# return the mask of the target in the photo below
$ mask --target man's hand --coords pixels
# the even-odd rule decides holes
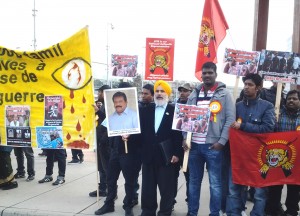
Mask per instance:
[[[124,134],[126,135],[122,135],[122,140],[125,142],[127,142],[130,135]]]
[[[186,151],[190,149],[187,144],[186,140],[184,139],[182,142],[182,146],[185,152]]]
[[[224,146],[221,144],[217,142],[218,143],[215,143],[208,148],[210,149],[217,150],[217,151],[221,150]]]
[[[171,161],[171,163],[176,163],[180,160],[179,159],[178,157],[173,155]]]
[[[95,112],[99,111],[99,108],[95,105],[97,104],[92,104],[92,105],[94,108]]]
[[[241,123],[237,122],[233,122],[230,127],[231,127],[238,130],[240,129]]]

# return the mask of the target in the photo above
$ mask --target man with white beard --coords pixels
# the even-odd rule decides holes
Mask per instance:
[[[174,112],[174,106],[168,103],[169,97],[172,91],[170,85],[164,81],[158,80],[154,86],[154,101],[155,103],[140,109],[141,134],[142,152],[142,189],[141,200],[142,216],[165,215],[163,216],[171,215],[175,191],[175,173],[176,168],[175,164],[179,161],[179,156],[181,148],[182,136],[180,131],[172,130],[172,124]],[[157,185],[159,188],[161,200],[160,201],[160,208],[156,215],[157,205]],[[166,146],[165,150],[170,149],[164,154],[162,146]]]

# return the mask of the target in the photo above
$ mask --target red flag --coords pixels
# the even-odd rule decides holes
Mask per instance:
[[[217,61],[217,50],[219,45],[222,41],[226,35],[226,30],[229,28],[221,8],[219,4],[218,0],[205,0],[201,25],[200,37],[199,38],[195,74],[196,78],[202,81],[202,65],[206,62],[210,61],[216,63]]]
[[[233,183],[257,187],[262,187],[274,185],[293,184],[300,185],[300,133],[297,131],[259,134],[247,133],[234,129],[230,129],[230,145]]]

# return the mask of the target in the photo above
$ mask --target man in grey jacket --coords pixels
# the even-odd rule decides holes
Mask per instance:
[[[235,120],[235,106],[232,96],[226,88],[225,84],[220,82],[216,82],[217,72],[217,68],[215,64],[211,62],[206,62],[202,67],[202,77],[203,83],[191,93],[188,99],[187,104],[210,109],[209,124],[207,133],[193,133],[192,135],[188,166],[190,173],[188,212],[187,216],[196,216],[198,212],[201,186],[205,165],[205,163],[208,171],[210,186],[210,216],[219,216],[219,212],[221,209],[221,199],[222,189],[221,176],[222,150],[228,139],[230,126]],[[183,140],[183,149],[188,150],[186,140]],[[186,133],[183,133],[184,137],[186,137]]]

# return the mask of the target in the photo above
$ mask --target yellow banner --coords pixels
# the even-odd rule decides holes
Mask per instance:
[[[92,105],[94,102],[94,97],[90,59],[90,47],[87,26],[66,40],[56,44],[46,49],[35,51],[18,51],[9,49],[4,47],[0,47],[0,107],[2,115],[0,115],[0,127],[1,145],[9,145],[26,146],[39,147],[43,147],[42,143],[37,139],[37,129],[38,127],[45,140],[51,141],[55,139],[50,137],[54,134],[63,137],[58,138],[63,142],[63,148],[91,148],[94,143],[94,109]]]

